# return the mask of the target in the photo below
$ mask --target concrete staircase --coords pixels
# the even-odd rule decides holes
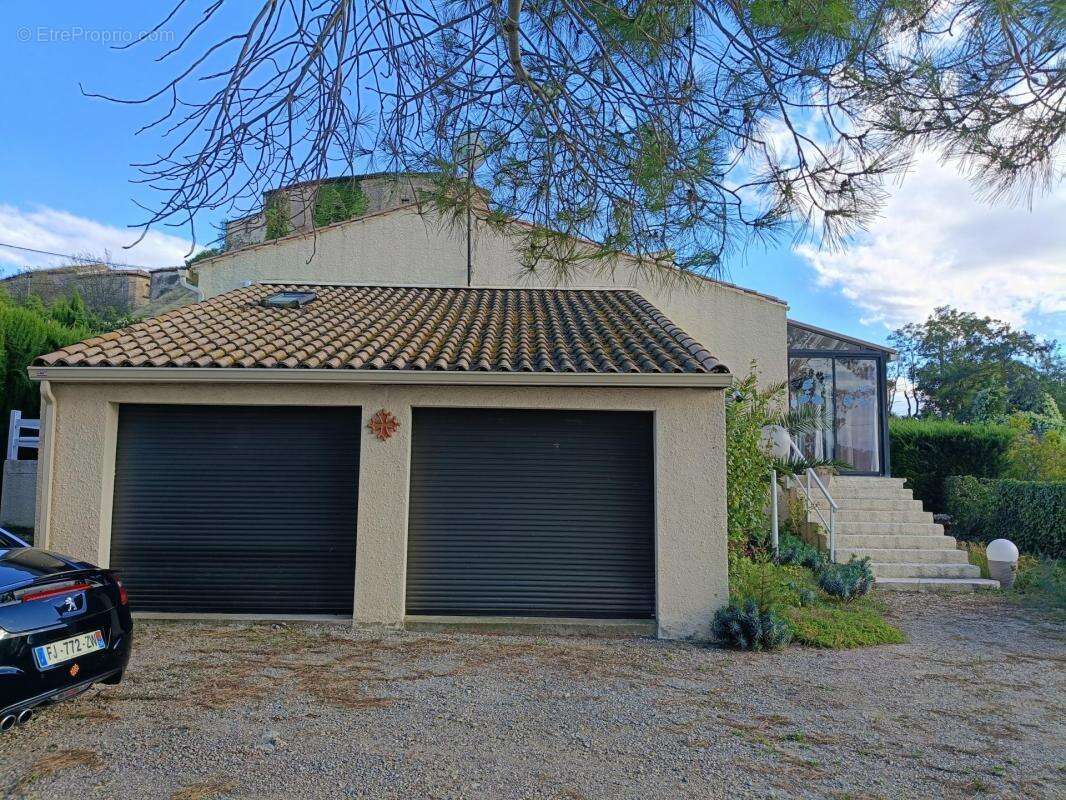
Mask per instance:
[[[999,588],[999,582],[981,578],[979,568],[969,564],[966,553],[958,549],[954,538],[946,536],[942,525],[934,523],[932,514],[925,511],[901,478],[833,476],[827,488],[839,507],[836,516],[836,561],[845,563],[853,555],[859,558],[869,556],[878,588],[886,590],[923,590],[930,589],[970,591],[980,589]],[[824,498],[818,497],[815,503],[828,520],[828,506]],[[823,530],[818,533],[822,548],[828,550],[828,531]],[[811,508],[809,515],[810,522],[821,522],[816,511]]]

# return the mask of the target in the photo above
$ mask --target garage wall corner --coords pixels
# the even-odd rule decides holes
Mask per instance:
[[[728,572],[725,485],[725,449],[724,391],[697,391],[689,404],[669,405],[657,411],[656,426],[657,540],[657,620],[659,637],[667,639],[709,639],[714,612],[728,602]]]

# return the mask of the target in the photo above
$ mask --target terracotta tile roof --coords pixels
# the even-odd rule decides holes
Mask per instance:
[[[728,373],[726,368],[636,292],[621,290],[582,290],[370,287],[277,284],[256,284],[84,341],[35,359],[35,366],[124,367],[307,368],[323,369],[626,373]],[[300,308],[269,308],[260,301],[280,291],[315,291],[317,298]]]

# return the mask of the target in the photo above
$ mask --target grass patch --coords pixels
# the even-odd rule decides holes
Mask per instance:
[[[233,781],[218,777],[213,777],[187,785],[171,794],[171,800],[208,800],[232,793],[238,785]]]
[[[811,570],[802,566],[755,562],[745,558],[735,558],[730,565],[730,598],[735,602],[741,602],[746,599],[756,599],[761,607],[781,608],[800,605],[800,593],[802,589],[818,590],[817,579]]]
[[[1038,559],[1032,556],[1022,556],[1019,560],[1018,574],[1013,587],[1007,592],[1007,596],[1027,606],[1066,615],[1066,559]]]
[[[18,795],[36,781],[64,770],[79,767],[86,767],[93,770],[99,770],[102,765],[102,760],[98,753],[89,750],[79,749],[62,749],[45,755],[33,763],[27,772],[20,777],[12,788],[12,795]]]
[[[1019,558],[1017,575],[1013,587],[1004,593],[1006,597],[1027,606],[1057,613],[1066,614],[1066,560],[1041,558],[1023,553]],[[980,567],[982,579],[990,577],[985,543],[967,542],[960,542],[960,548],[967,552],[969,564]]]
[[[834,603],[804,607],[794,607],[787,610],[786,616],[793,628],[795,640],[809,646],[834,649],[844,649],[877,645],[906,643],[906,638],[902,631],[886,622],[877,609],[866,605]]]
[[[730,599],[736,603],[752,600],[763,610],[771,610],[783,617],[791,628],[794,642],[815,647],[837,649],[904,643],[907,639],[902,631],[885,621],[882,606],[866,596],[845,601],[830,596],[820,589],[815,573],[810,569],[794,564],[757,563],[743,557],[733,557],[730,566]]]
[[[68,714],[72,719],[88,721],[115,721],[121,718],[119,714],[111,710],[97,706],[84,705],[86,706],[74,706],[68,709]]]
[[[959,547],[967,552],[969,564],[980,567],[980,577],[985,578],[990,578],[986,548],[986,544],[974,542],[963,542],[959,541]]]

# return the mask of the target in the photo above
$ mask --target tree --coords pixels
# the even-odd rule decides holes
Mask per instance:
[[[425,199],[434,209],[462,218],[470,205],[482,221],[501,225],[518,216],[534,224],[520,233],[529,264],[610,265],[621,251],[635,253],[647,267],[672,267],[670,274],[715,271],[724,257],[752,236],[774,236],[801,228],[834,242],[876,214],[885,178],[904,169],[914,148],[930,147],[961,163],[988,192],[1031,192],[1054,185],[1066,103],[1061,9],[1058,0],[538,0],[316,0],[264,1],[244,29],[227,29],[219,0],[207,0],[201,11],[180,0],[158,26],[133,44],[146,47],[161,26],[179,29],[178,43],[158,56],[175,67],[172,79],[146,97],[111,100],[154,106],[147,130],[161,130],[168,143],[154,162],[137,165],[162,198],[144,225],[186,224],[194,236],[197,212],[255,205],[265,189],[368,167],[436,173],[438,186]],[[468,179],[473,168],[477,184],[492,191],[487,207]],[[573,235],[602,242],[602,246],[574,248]],[[478,147],[455,147],[472,136]],[[467,162],[475,150],[484,163]]]
[[[915,386],[916,371],[919,364],[917,351],[918,339],[914,337],[903,335],[900,329],[890,336],[890,342],[897,351],[896,359],[888,365],[887,383],[889,392],[888,409],[894,408],[897,393],[901,393],[906,404],[906,417],[919,416],[921,412],[921,401]]]
[[[200,250],[190,257],[185,259],[185,266],[188,267],[202,260],[212,258],[224,252],[222,248],[218,247],[213,247]]]
[[[36,414],[39,407],[39,386],[29,378],[27,368],[36,358],[89,337],[132,323],[134,318],[111,315],[102,317],[91,311],[76,291],[46,306],[39,295],[31,294],[22,302],[15,300],[4,290],[0,288],[0,415],[7,419],[9,412],[16,409],[31,415]]]
[[[76,295],[66,302],[58,302],[50,309],[46,309],[40,298],[33,294],[22,303],[15,302],[4,291],[0,296],[0,412],[6,420],[11,410],[18,409],[33,415],[39,407],[38,386],[28,377],[27,368],[36,357],[76,342],[91,335],[90,329],[80,325],[78,320],[86,313],[84,305]]]
[[[939,308],[923,323],[911,323],[896,330],[888,339],[900,352],[898,372],[910,384],[915,402],[914,411],[965,421],[985,420],[1017,412],[1045,412],[1048,402],[1057,406],[1066,385],[1066,372],[1056,341],[1043,341],[1025,330],[1015,330],[1005,322],[944,306]]]

